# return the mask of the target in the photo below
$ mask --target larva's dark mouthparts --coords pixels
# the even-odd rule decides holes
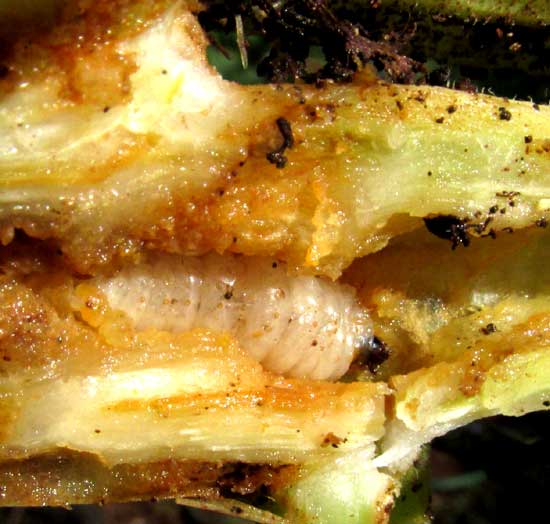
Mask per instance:
[[[355,362],[359,365],[366,366],[371,373],[375,373],[378,369],[391,355],[391,350],[381,339],[376,336],[364,336],[358,349],[358,354]]]

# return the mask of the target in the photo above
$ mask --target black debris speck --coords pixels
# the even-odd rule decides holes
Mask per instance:
[[[497,329],[494,323],[488,323],[486,326],[481,328],[481,332],[485,335],[488,335],[493,333],[497,331]]]
[[[498,114],[500,120],[510,121],[512,117],[512,115],[510,111],[509,111],[504,107],[500,107],[498,108],[499,114],[499,116]]]
[[[276,120],[277,127],[283,138],[283,142],[279,148],[271,152],[267,153],[266,157],[268,161],[280,169],[285,167],[288,160],[284,154],[287,149],[291,149],[294,145],[294,140],[290,123],[285,118],[281,117]]]

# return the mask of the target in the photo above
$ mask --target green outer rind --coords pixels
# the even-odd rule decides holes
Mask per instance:
[[[275,497],[285,509],[285,517],[294,524],[387,524],[398,488],[398,482],[391,476],[376,469],[372,463],[372,457],[360,453],[352,453],[335,461],[309,465],[302,469],[297,480],[282,492],[276,493]]]
[[[550,409],[550,355],[546,349],[511,355],[491,368],[485,381],[476,395],[469,397],[460,392],[461,364],[452,364],[442,363],[427,369],[420,370],[404,377],[394,377],[393,381],[396,388],[396,417],[410,429],[426,435],[425,442],[439,435],[461,426],[476,419],[498,414],[518,416],[534,411]]]
[[[465,19],[473,19],[486,21],[494,19],[501,19],[521,25],[550,25],[550,4],[545,0],[421,0],[384,0],[381,6],[386,7],[395,6],[400,9],[413,9],[417,11],[422,11],[444,16],[453,16]],[[363,0],[354,0],[350,3],[357,5],[367,3]]]
[[[404,475],[400,482],[401,486],[399,495],[396,499],[395,504],[390,516],[390,524],[429,524],[431,521],[427,513],[429,507],[431,490],[430,482],[431,478],[429,446],[425,446],[411,468]]]
[[[438,0],[397,0],[399,5],[405,7],[418,6],[422,9],[443,14],[447,14],[465,18],[487,19],[492,18],[500,18],[509,19],[517,24],[533,25],[550,23],[550,10],[549,3],[545,0],[448,0],[444,1]]]
[[[294,483],[283,491],[275,494],[275,499],[279,504],[275,514],[242,501],[226,499],[204,499],[182,498],[175,501],[180,504],[247,520],[261,524],[425,524],[430,522],[426,514],[429,502],[430,486],[429,447],[418,449],[418,458],[404,474],[391,476],[372,467],[368,459],[355,455],[336,463],[317,464],[304,469]],[[276,514],[284,510],[284,517]]]
[[[355,455],[339,463],[318,464],[305,469],[300,474],[295,483],[285,490],[275,494],[275,500],[280,503],[274,513],[239,500],[221,499],[201,499],[187,498],[175,499],[178,504],[218,513],[262,524],[386,524],[428,524],[427,510],[430,496],[430,476],[429,447],[418,449],[418,456],[413,465],[402,475],[397,474],[393,477],[372,467],[367,460]],[[278,514],[284,511],[284,517]]]

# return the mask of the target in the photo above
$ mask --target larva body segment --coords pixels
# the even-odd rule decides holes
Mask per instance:
[[[123,268],[111,278],[96,279],[96,283],[105,295],[111,307],[125,312],[134,322],[138,330],[151,328],[179,332],[199,327],[229,332],[238,340],[244,349],[270,371],[292,377],[304,377],[322,380],[337,380],[347,371],[359,344],[372,335],[372,327],[366,312],[357,304],[353,288],[318,277],[301,275],[296,276],[288,275],[285,265],[268,258],[223,256],[212,254],[200,258],[171,255],[153,255],[143,263]]]

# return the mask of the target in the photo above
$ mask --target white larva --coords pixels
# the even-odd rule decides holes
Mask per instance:
[[[96,283],[106,296],[112,308],[124,311],[132,319],[139,330],[151,328],[180,332],[196,327],[202,327],[231,333],[248,353],[270,371],[290,377],[304,377],[323,380],[337,380],[347,371],[359,344],[372,335],[372,327],[366,312],[356,303],[354,288],[312,276],[292,276],[287,274],[285,265],[268,258],[223,256],[211,254],[203,257],[187,257],[172,255],[156,255],[139,264],[125,267],[111,278],[97,279]]]

